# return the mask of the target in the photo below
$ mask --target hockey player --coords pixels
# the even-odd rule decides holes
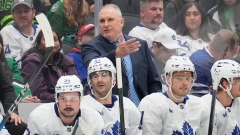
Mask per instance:
[[[109,135],[116,135],[121,134],[120,131],[120,124],[119,103],[119,99],[117,95],[112,94],[112,89],[116,83],[116,70],[112,63],[108,58],[104,57],[102,58],[97,58],[92,60],[89,65],[88,70],[88,81],[91,86],[92,91],[90,95],[84,96],[83,100],[81,101],[81,105],[82,107],[86,106],[91,108],[99,112],[102,117],[104,121],[104,129],[106,130],[106,134]],[[124,118],[126,131],[126,135],[141,135],[142,131],[140,127],[139,128],[140,122],[140,113],[133,102],[130,99],[123,97],[124,111]]]
[[[213,129],[213,135],[228,135],[232,134],[234,135],[239,134],[240,128],[240,116],[239,118],[240,110],[240,78],[240,65],[236,62],[232,60],[220,60],[215,62],[211,69],[211,73],[213,81],[213,83],[217,83],[218,85],[218,89],[216,95],[217,101],[216,99],[215,108],[214,120]],[[212,93],[210,93],[204,96],[201,98],[205,100],[208,105],[210,111],[212,99]]]
[[[176,135],[190,134],[205,135],[207,134],[209,117],[209,111],[204,102],[203,104],[200,98],[191,95],[187,95],[191,88],[196,76],[194,65],[192,63],[187,57],[179,56],[173,56],[166,62],[165,69],[165,77],[169,87],[167,91],[163,93],[154,93],[143,98],[139,106],[139,110],[141,111],[142,115],[141,125],[144,135],[163,135],[178,134]]]
[[[37,134],[42,135],[69,135],[73,133],[75,126],[77,129],[75,135],[101,135],[103,131],[103,127],[104,123],[100,116],[95,110],[89,109],[84,108],[80,109],[80,100],[82,96],[83,88],[78,77],[74,75],[64,76],[60,77],[55,88],[55,93],[56,103],[49,103],[41,105],[32,111],[29,117],[28,122],[28,127],[24,134],[29,135]],[[79,122],[79,125],[76,123]]]

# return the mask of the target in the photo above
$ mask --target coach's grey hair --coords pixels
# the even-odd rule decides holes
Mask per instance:
[[[101,12],[106,9],[112,8],[116,10],[118,15],[120,15],[118,16],[122,18],[122,14],[120,9],[117,5],[113,4],[108,4],[104,6],[103,6],[100,11],[99,14],[99,16]]]
[[[159,1],[163,2],[163,0],[140,0],[140,8],[142,8],[146,7],[147,4],[151,2],[161,2]]]

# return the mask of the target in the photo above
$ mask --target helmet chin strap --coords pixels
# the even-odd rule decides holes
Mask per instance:
[[[113,82],[113,78],[112,80],[112,84],[113,84],[111,88],[109,90],[106,96],[105,96],[101,98],[95,95],[94,95],[93,88],[91,88],[91,93],[95,96],[93,97],[99,98],[97,99],[103,100],[107,98],[112,90],[112,89],[115,85]]]
[[[175,100],[179,101],[184,99],[184,97],[180,98],[176,98],[172,92],[172,76],[170,79],[170,84],[166,81],[169,86],[169,90],[172,96]]]
[[[219,87],[220,87],[225,91],[226,91],[230,98],[233,99],[234,99],[234,98],[231,93],[230,90],[231,92],[232,84],[228,83],[230,84],[230,87],[226,89],[220,84],[219,83]]]

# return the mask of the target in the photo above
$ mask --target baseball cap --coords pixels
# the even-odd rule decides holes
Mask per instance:
[[[164,28],[161,28],[158,32],[154,34],[153,41],[158,42],[165,46],[166,48],[171,49],[175,49],[180,48],[180,47],[177,42],[177,36],[176,32],[172,29],[168,27]]]
[[[82,36],[84,34],[90,30],[90,29],[94,27],[94,25],[92,24],[89,24],[82,26],[79,31],[78,33],[78,37]]]
[[[11,10],[12,10],[17,6],[21,4],[23,4],[27,6],[32,9],[34,8],[32,1],[33,0],[14,0],[12,4]]]

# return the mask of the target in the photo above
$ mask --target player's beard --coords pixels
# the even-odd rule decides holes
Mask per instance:
[[[65,111],[68,110],[74,111],[73,110],[75,109],[68,107],[64,109],[64,111],[63,111],[59,110],[61,114],[62,115],[67,119],[72,119],[75,115],[76,117],[76,113],[69,115],[64,112]]]

